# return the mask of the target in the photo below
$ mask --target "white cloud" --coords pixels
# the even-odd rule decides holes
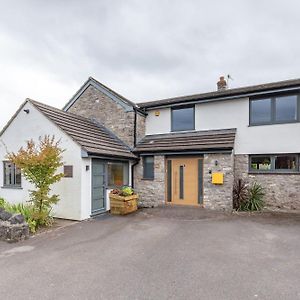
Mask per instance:
[[[27,96],[61,108],[88,77],[92,76],[133,101],[141,101],[214,90],[219,75],[230,73],[235,80],[230,85],[234,87],[299,77],[300,47],[298,32],[300,21],[298,14],[300,7],[299,2],[291,0],[281,1],[252,0],[204,1],[137,0],[119,1],[28,1],[2,1],[0,15],[0,126],[1,128]]]

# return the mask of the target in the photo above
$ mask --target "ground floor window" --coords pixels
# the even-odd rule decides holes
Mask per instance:
[[[129,167],[128,163],[118,162],[108,162],[108,186],[113,187],[118,187],[126,185],[130,184],[129,183]]]
[[[3,162],[4,172],[4,181],[3,183],[4,187],[21,187],[21,170],[13,163],[8,161],[4,161],[6,162]]]
[[[299,155],[297,154],[279,154],[277,155],[250,155],[249,162],[249,170],[253,172],[275,172],[273,173],[280,172],[299,172]]]
[[[154,156],[144,156],[143,159],[143,178],[146,179],[154,179]]]

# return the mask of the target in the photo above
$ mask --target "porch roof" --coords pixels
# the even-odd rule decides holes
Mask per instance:
[[[232,127],[232,129],[217,130],[199,131],[190,132],[174,133],[163,134],[153,135],[148,135],[143,138],[137,145],[133,151],[139,153],[146,152],[152,153],[163,152],[193,151],[231,150],[234,148],[234,144],[236,129]]]
[[[68,135],[78,144],[83,148],[81,149],[85,151],[90,155],[95,155],[133,159],[137,157],[131,152],[130,148],[115,135],[104,126],[91,120],[72,113],[67,112],[30,99],[26,99],[33,105],[51,121],[57,125],[62,130]]]

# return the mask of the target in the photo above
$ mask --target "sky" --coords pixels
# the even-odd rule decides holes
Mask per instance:
[[[221,75],[230,74],[233,79],[228,83],[231,88],[295,78],[300,78],[300,16],[300,1],[296,0],[229,0],[225,1],[183,0],[113,0],[107,1],[47,0],[0,0],[0,128],[2,128],[27,97],[60,108],[65,104],[87,79],[91,76],[132,101],[138,102],[211,91],[216,90],[216,83]]]

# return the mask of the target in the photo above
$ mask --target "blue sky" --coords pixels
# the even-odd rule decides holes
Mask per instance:
[[[230,87],[236,87],[295,78],[300,77],[300,39],[299,35],[300,21],[299,15],[300,7],[299,1],[232,0],[222,1],[168,1],[164,0],[122,1],[55,1],[8,1],[0,0],[0,100],[1,104],[0,128],[6,123],[21,103],[28,97],[61,108],[90,75],[131,100],[136,102],[216,90],[216,81],[220,75],[230,74],[234,80],[230,82]]]

